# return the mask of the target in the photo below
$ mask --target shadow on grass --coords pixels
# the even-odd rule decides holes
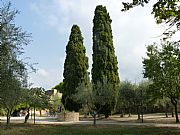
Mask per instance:
[[[154,125],[145,126],[133,125],[122,125],[124,126],[118,125],[98,125],[95,127],[91,125],[46,125],[41,125],[23,124],[11,124],[11,129],[8,129],[6,132],[3,128],[4,125],[1,125],[0,129],[1,133],[1,135],[25,135],[23,134],[30,135],[75,135],[84,135],[82,134],[91,135],[123,135],[127,134],[136,135],[170,135],[168,134],[174,135],[178,135],[180,134],[180,130],[179,128],[165,127],[154,127]]]

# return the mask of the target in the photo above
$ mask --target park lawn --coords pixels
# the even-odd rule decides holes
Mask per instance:
[[[108,125],[97,125],[97,127],[93,127],[92,125],[27,125],[18,124],[14,125],[11,125],[11,128],[7,130],[3,129],[5,128],[4,126],[0,126],[0,135],[178,135],[180,134],[180,130],[179,128],[161,127],[140,126],[128,126]]]

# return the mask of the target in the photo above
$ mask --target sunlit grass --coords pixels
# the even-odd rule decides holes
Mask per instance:
[[[14,124],[16,125],[11,125],[11,128],[7,130],[5,130],[5,126],[1,126],[0,129],[0,135],[170,135],[168,134],[175,135],[179,135],[180,133],[180,129],[178,128],[162,127],[142,126],[129,126],[107,125],[98,125],[95,127],[94,127],[91,125],[39,125],[21,124]]]

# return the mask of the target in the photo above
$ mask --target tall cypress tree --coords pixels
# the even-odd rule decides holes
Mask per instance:
[[[103,83],[103,79],[107,78],[107,82],[112,84],[115,91],[116,87],[117,85],[118,87],[120,80],[119,82],[118,69],[117,64],[118,64],[114,49],[113,42],[113,38],[112,34],[111,25],[112,20],[110,18],[109,14],[104,6],[100,5],[96,7],[95,11],[95,15],[93,21],[94,26],[93,27],[93,53],[92,76],[92,81],[94,84],[95,85],[99,82]],[[110,110],[103,110],[108,113],[109,113]],[[110,108],[108,107],[103,107],[106,108]]]
[[[103,78],[107,78],[108,82],[115,84],[113,85],[118,85],[119,83],[118,69],[117,64],[118,64],[114,49],[113,42],[113,38],[112,34],[111,25],[112,20],[110,18],[109,14],[106,9],[106,7],[104,7],[101,5],[99,6],[97,6],[95,10],[95,15],[93,21],[94,26],[93,27],[93,56],[92,75],[92,80],[95,85],[99,80],[99,82],[103,82]]]
[[[86,50],[83,44],[83,39],[79,26],[75,25],[73,25],[71,31],[70,38],[69,36],[69,41],[66,47],[66,57],[64,65],[64,70],[63,77],[64,75],[63,83],[64,81],[63,90],[63,101],[65,108],[66,109],[70,111],[78,111],[80,105],[72,100],[71,96],[76,93],[76,89],[80,83],[85,82],[83,83],[87,84],[89,80],[88,66],[89,67],[88,63],[88,59],[86,56]]]

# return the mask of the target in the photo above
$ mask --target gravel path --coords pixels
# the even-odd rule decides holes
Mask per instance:
[[[172,123],[174,124],[168,123],[154,123],[152,122],[140,123],[128,121],[121,121],[113,120],[109,119],[111,120],[97,120],[97,124],[109,125],[113,125],[130,126],[143,126],[160,127],[173,127],[180,128],[180,124],[178,124]],[[66,125],[70,124],[68,125],[77,124],[81,124],[85,125],[85,124],[89,125],[93,124],[93,121],[83,120],[84,121],[74,122],[62,122],[57,120],[57,118],[49,117],[36,117],[36,124],[49,124],[62,125]],[[12,117],[11,119],[11,123],[23,123],[24,121],[24,117]],[[6,117],[0,117],[0,123],[5,123],[6,121]],[[33,119],[30,118],[28,121],[28,123],[33,123]]]

